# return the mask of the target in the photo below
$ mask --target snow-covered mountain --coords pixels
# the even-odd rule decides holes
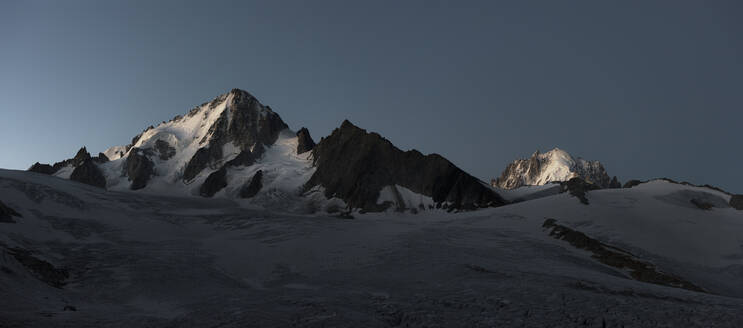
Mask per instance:
[[[524,186],[543,185],[553,182],[563,182],[578,177],[601,188],[619,187],[619,182],[615,179],[610,178],[600,161],[590,161],[579,158],[575,158],[565,151],[555,148],[545,153],[535,152],[527,159],[518,159],[508,165],[499,178],[491,181],[492,186],[504,189],[512,189]]]
[[[75,157],[52,165],[36,163],[28,170],[69,179],[110,190],[186,196],[241,198],[245,203],[267,208],[277,208],[293,212],[339,211],[344,210],[381,211],[391,207],[415,211],[440,207],[459,209],[501,205],[506,202],[488,186],[437,155],[424,156],[416,151],[403,152],[377,134],[367,132],[346,121],[328,137],[316,145],[306,127],[295,132],[269,107],[262,104],[245,90],[233,90],[197,107],[186,114],[146,129],[126,145],[112,146],[93,158],[83,146]],[[419,199],[431,199],[410,204],[399,197],[390,200],[389,193],[399,194],[412,192]]]

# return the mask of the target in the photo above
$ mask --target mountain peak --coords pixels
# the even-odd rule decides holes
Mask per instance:
[[[579,177],[600,187],[605,188],[609,186],[611,180],[601,163],[597,161],[587,161],[580,158],[574,158],[567,152],[559,148],[554,148],[551,150],[541,154],[538,150],[528,159],[518,159],[508,165],[499,178],[492,181],[492,186],[507,189],[512,189],[527,185],[543,185],[552,182],[557,182],[566,181],[575,177]]]

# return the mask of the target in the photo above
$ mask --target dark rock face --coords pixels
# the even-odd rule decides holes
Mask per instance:
[[[154,172],[154,164],[140,149],[136,148],[131,150],[126,161],[126,171],[129,181],[131,181],[130,188],[132,190],[136,190],[144,188],[149,180],[149,179]]]
[[[620,182],[618,180],[616,176],[614,176],[609,184],[608,188],[614,189],[618,189],[623,187],[622,186]]]
[[[569,180],[569,181],[561,183],[562,192],[569,192],[573,196],[578,198],[583,205],[588,205],[589,202],[586,196],[586,193],[591,190],[596,190],[601,188],[580,178],[576,177]]]
[[[12,216],[21,217],[23,216],[11,208],[7,206],[1,201],[0,202],[0,222],[5,223],[16,223]]]
[[[223,188],[227,186],[226,173],[226,168],[224,165],[223,167],[209,175],[201,186],[200,189],[200,195],[204,197],[211,197],[217,192]]]
[[[106,180],[103,174],[90,157],[88,157],[85,161],[75,168],[70,176],[70,180],[76,181],[96,187],[105,188],[106,184]]]
[[[739,194],[735,194],[737,195],[732,195],[730,200],[729,202],[730,206],[736,209],[737,210],[743,210],[743,195]]]
[[[185,168],[183,177],[184,181],[190,181],[204,169],[208,166],[210,162],[215,161],[221,158],[222,154],[221,147],[207,147],[198,149],[191,159],[187,164]]]
[[[581,232],[556,223],[556,219],[547,219],[543,224],[544,228],[550,229],[549,235],[557,239],[564,240],[577,248],[586,250],[593,253],[592,257],[604,264],[621,269],[629,271],[632,278],[639,281],[660,285],[690,290],[700,292],[706,292],[705,290],[679,277],[666,273],[660,271],[651,263],[639,260],[630,254],[616,247],[605,244]]]
[[[109,159],[105,154],[101,153],[99,153],[98,156],[93,158],[93,160],[99,163],[105,163],[109,161]]]
[[[642,181],[638,180],[629,180],[624,184],[623,188],[631,188],[640,184],[643,183]]]
[[[255,163],[256,159],[253,154],[250,150],[244,150],[233,159],[227,162],[226,165],[229,166],[249,166]]]
[[[91,159],[91,157],[89,153],[86,149],[86,147],[82,147],[77,153],[73,159],[72,160],[72,165],[76,167]]]
[[[155,141],[155,149],[159,154],[159,158],[163,160],[167,160],[171,158],[175,155],[176,151],[174,147],[170,146],[171,145],[167,142],[159,139]]]
[[[262,187],[262,170],[258,170],[251,179],[249,183],[242,188],[240,192],[240,198],[251,198],[255,196],[259,192]]]
[[[308,129],[303,127],[297,132],[298,142],[297,150],[297,154],[301,154],[305,152],[309,151],[313,149],[315,145],[315,143],[311,137]]]
[[[227,186],[226,173],[227,168],[233,166],[247,166],[252,165],[255,161],[253,154],[248,150],[244,150],[233,159],[229,161],[218,170],[209,175],[200,188],[200,195],[206,197],[211,197],[218,191]]]
[[[399,185],[418,193],[431,197],[438,204],[449,202],[452,209],[473,209],[479,207],[498,206],[506,203],[500,196],[482,182],[466,173],[444,158],[436,154],[425,156],[415,150],[403,152],[376,133],[368,133],[346,120],[328,137],[323,139],[313,148],[314,165],[318,168],[305,186],[306,190],[318,185],[325,187],[325,196],[342,198],[351,208],[359,208],[366,211],[381,211],[386,209],[385,205],[376,204],[380,191],[384,186]]]
[[[37,162],[31,166],[28,170],[28,171],[33,172],[50,175],[56,172],[57,170],[52,167],[51,165],[47,164],[42,164],[38,162]]]
[[[204,147],[200,148],[194,155],[187,165],[184,171],[184,181],[189,181],[210,164],[220,160],[222,156],[222,146],[231,141],[242,150],[247,151],[253,146],[253,159],[259,158],[262,154],[264,145],[272,145],[277,139],[280,132],[288,127],[279,116],[267,106],[263,106],[256,98],[242,90],[234,89],[228,94],[222,95],[211,102],[209,106],[215,106],[232,96],[228,108],[210,128],[208,133],[201,139],[202,143],[209,143]],[[247,157],[242,157],[238,160],[247,160]]]

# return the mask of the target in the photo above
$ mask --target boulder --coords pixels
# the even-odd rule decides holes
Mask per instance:
[[[240,191],[240,198],[251,198],[255,196],[259,192],[262,187],[262,170],[258,170],[251,179],[249,183],[244,186]]]
[[[297,133],[298,142],[297,149],[297,154],[301,154],[310,151],[315,147],[315,143],[311,137],[309,132],[307,128],[303,127]]]
[[[609,184],[608,188],[613,189],[617,189],[622,188],[622,186],[620,182],[618,180],[616,176],[614,176]]]

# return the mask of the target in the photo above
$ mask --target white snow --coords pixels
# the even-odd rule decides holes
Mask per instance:
[[[427,209],[431,206],[435,206],[435,203],[431,197],[414,192],[409,189],[399,185],[394,185],[392,186],[385,186],[380,192],[377,204],[381,204],[385,202],[392,202],[397,208],[416,209]]]
[[[24,215],[13,223],[0,223],[0,291],[0,316],[9,326],[216,326],[237,327],[249,322],[258,326],[584,326],[675,326],[694,327],[735,326],[743,320],[743,212],[725,206],[706,211],[688,205],[683,196],[728,197],[707,189],[654,181],[629,189],[613,189],[588,192],[589,206],[566,193],[490,209],[458,213],[426,211],[414,216],[396,213],[354,214],[355,219],[284,214],[248,207],[240,201],[221,196],[210,199],[108,191],[59,178],[11,170],[0,170],[0,193],[3,203]],[[630,280],[625,271],[602,265],[586,253],[552,237],[541,226],[548,217],[609,244],[621,248],[667,272],[678,275],[711,291],[710,295]],[[297,188],[310,158],[291,153],[294,141],[288,134],[265,154],[284,161],[283,165],[260,164],[268,172],[278,172],[265,183],[276,190]],[[71,271],[66,285],[56,289],[41,281],[7,251],[14,246],[30,250],[34,256]],[[410,205],[421,200],[413,193],[394,187]],[[78,311],[62,311],[65,305],[74,305]],[[230,173],[247,177],[250,173],[237,171]]]

